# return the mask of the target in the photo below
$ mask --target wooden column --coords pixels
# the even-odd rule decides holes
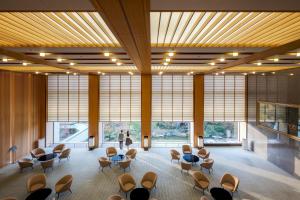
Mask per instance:
[[[89,124],[89,136],[94,136],[95,138],[95,143],[96,147],[99,147],[99,76],[97,75],[89,75],[89,116],[88,122]]]
[[[204,138],[204,75],[196,74],[198,75],[194,75],[194,141],[193,146],[196,147],[198,146],[198,136],[203,136]]]
[[[141,75],[141,147],[145,147],[144,146],[143,140],[144,136],[148,136],[149,146],[150,148],[151,146],[151,130],[152,114],[151,109],[152,111],[152,75],[146,74],[148,75]]]

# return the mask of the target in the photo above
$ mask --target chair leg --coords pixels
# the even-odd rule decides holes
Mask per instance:
[[[72,191],[69,187],[69,190],[72,194]]]

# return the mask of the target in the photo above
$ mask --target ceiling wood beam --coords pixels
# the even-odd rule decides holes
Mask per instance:
[[[284,54],[295,49],[300,48],[300,39],[289,43],[276,47],[265,50],[261,52],[255,53],[249,56],[239,59],[235,61],[229,62],[229,63],[213,69],[206,72],[204,73],[209,74],[214,73],[227,69],[241,65],[246,64],[252,63],[252,62],[261,60],[274,56]]]
[[[47,66],[49,66],[61,69],[67,70],[71,72],[82,73],[82,71],[78,70],[68,66],[56,64],[57,63],[50,62],[46,60],[37,58],[32,56],[27,55],[23,53],[13,51],[2,48],[0,48],[0,55],[3,55],[8,57],[11,58],[21,61],[25,61],[29,62],[33,64],[39,64]],[[84,71],[83,73],[85,73]]]
[[[135,64],[138,70],[143,74],[151,74],[151,56],[150,33],[150,0],[90,0],[93,4],[114,35],[118,40],[121,45]]]

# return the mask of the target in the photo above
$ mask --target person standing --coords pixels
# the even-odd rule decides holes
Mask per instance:
[[[126,147],[127,145],[127,150],[129,150],[129,147],[132,143],[132,141],[130,137],[129,131],[127,131],[125,143]]]
[[[123,146],[124,136],[123,131],[122,129],[118,136],[119,146],[119,147],[122,151],[123,148]]]

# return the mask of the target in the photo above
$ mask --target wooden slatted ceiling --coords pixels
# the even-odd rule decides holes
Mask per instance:
[[[0,45],[10,47],[22,47],[26,46],[39,47],[67,47],[71,46],[86,47],[119,47],[119,43],[100,16],[97,12],[0,12]]]
[[[300,12],[151,12],[151,42],[153,47],[272,47],[282,45],[300,38]]]

